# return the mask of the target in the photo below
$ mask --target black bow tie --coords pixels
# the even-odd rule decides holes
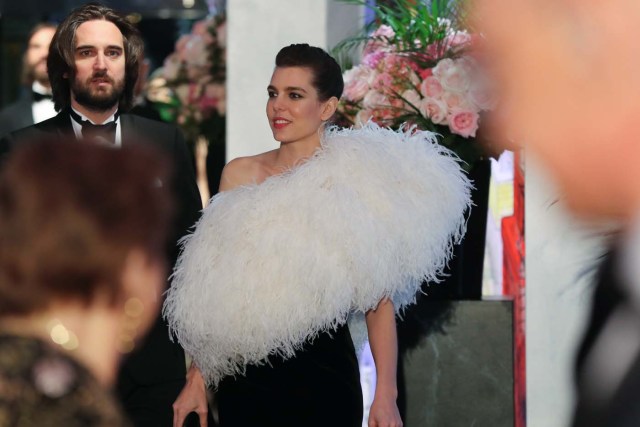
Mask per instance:
[[[88,139],[97,140],[101,142],[107,142],[113,144],[115,143],[115,134],[117,126],[116,122],[114,121],[101,125],[95,125],[87,121],[82,123],[82,134],[83,138]]]
[[[33,102],[37,102],[43,100],[50,100],[52,99],[52,95],[50,94],[44,94],[34,91],[32,91],[32,98]]]
[[[101,142],[107,142],[111,144],[115,144],[115,133],[116,135],[118,113],[116,112],[113,121],[100,125],[93,124],[87,120],[83,120],[76,112],[70,109],[70,114],[73,119],[83,127],[81,131],[83,139],[94,140]]]

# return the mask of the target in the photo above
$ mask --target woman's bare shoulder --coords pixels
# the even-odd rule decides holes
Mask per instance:
[[[221,178],[220,191],[226,191],[242,185],[246,185],[260,183],[269,176],[268,167],[269,161],[274,155],[274,151],[270,151],[256,155],[236,158],[232,160],[224,167]]]

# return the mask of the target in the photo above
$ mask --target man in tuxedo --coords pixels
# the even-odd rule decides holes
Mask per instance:
[[[23,92],[18,100],[0,111],[0,137],[5,135],[11,131],[31,125],[53,117],[56,113],[54,107],[51,94],[51,89],[47,73],[46,62],[50,43],[56,29],[55,25],[51,23],[40,23],[33,28],[28,36],[27,47],[23,57],[22,70],[22,82],[28,90]]]
[[[43,135],[57,135],[61,144],[78,139],[94,139],[118,147],[130,144],[152,144],[167,154],[173,161],[173,182],[159,184],[174,191],[178,210],[168,254],[172,266],[178,254],[177,240],[184,235],[197,219],[202,208],[193,170],[181,132],[172,125],[126,114],[132,103],[143,47],[139,33],[125,18],[106,6],[91,3],[73,10],[59,26],[52,40],[47,61],[55,106],[60,113],[51,119],[11,133],[0,141],[0,157],[14,146]],[[184,353],[178,344],[170,341],[167,326],[159,317],[147,338],[126,360],[118,380],[117,391],[135,425],[141,427],[171,427],[173,420],[172,405],[185,383],[186,370]]]
[[[640,36],[640,3],[621,0],[521,0],[486,0],[477,3],[478,19],[492,55],[490,63],[501,88],[504,103],[510,106],[507,132],[525,142],[526,147],[548,168],[562,193],[562,199],[581,220],[620,224],[609,253],[603,259],[598,278],[590,317],[582,345],[579,350],[576,370],[577,402],[573,422],[574,427],[627,427],[640,425],[640,245],[640,142],[638,138],[638,121],[640,114],[640,50],[637,41]]]

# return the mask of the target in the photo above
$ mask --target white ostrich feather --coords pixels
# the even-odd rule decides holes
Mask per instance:
[[[329,129],[325,134],[322,148],[304,164],[256,185],[242,186],[215,196],[205,210],[193,233],[183,239],[183,251],[176,265],[163,311],[171,330],[202,371],[207,383],[216,385],[223,376],[242,373],[247,364],[260,364],[269,354],[290,358],[307,338],[346,322],[350,315],[374,308],[383,297],[391,297],[398,312],[414,301],[422,279],[436,281],[451,255],[452,245],[463,236],[465,225],[464,211],[470,206],[470,183],[454,155],[436,143],[434,134],[428,132],[394,131],[370,123],[362,128],[350,130]]]

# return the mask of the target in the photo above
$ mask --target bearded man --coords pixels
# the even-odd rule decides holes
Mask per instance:
[[[89,139],[112,145],[114,149],[131,144],[151,144],[163,151],[173,161],[173,182],[158,183],[159,187],[173,192],[178,204],[171,242],[167,250],[171,268],[178,254],[177,242],[197,220],[202,206],[187,148],[182,135],[176,126],[125,113],[132,105],[139,64],[143,57],[143,43],[138,31],[125,18],[106,6],[91,3],[73,10],[57,28],[49,50],[47,65],[57,115],[51,119],[11,133],[0,141],[0,159],[16,145],[47,136],[58,137],[60,143],[75,143]],[[186,370],[184,352],[180,346],[170,341],[166,324],[159,317],[144,344],[130,355],[123,368],[118,382],[118,392],[127,411],[136,425],[154,427],[171,426],[173,422],[172,404],[185,383]],[[119,213],[113,212],[115,221]]]
[[[52,117],[56,114],[52,100],[51,89],[47,72],[47,58],[50,44],[56,29],[56,25],[52,23],[38,23],[30,32],[27,39],[27,48],[23,56],[22,75],[22,82],[26,89],[17,101],[4,108],[0,113],[0,136],[6,135],[8,132],[38,123]]]

